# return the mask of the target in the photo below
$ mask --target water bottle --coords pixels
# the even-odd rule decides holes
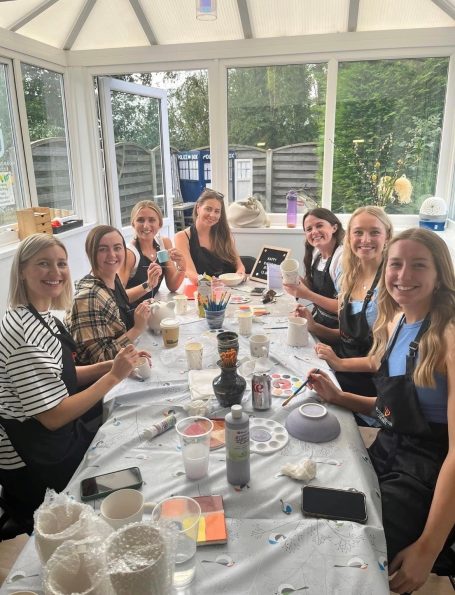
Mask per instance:
[[[244,413],[241,405],[232,405],[231,412],[226,415],[225,420],[226,461],[227,479],[230,484],[237,486],[242,486],[248,483],[250,479],[250,449],[249,426],[249,417]]]
[[[286,194],[287,210],[287,228],[295,228],[297,224],[297,204],[298,202],[297,193],[295,190],[291,190]]]

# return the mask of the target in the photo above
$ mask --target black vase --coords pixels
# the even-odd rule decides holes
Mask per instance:
[[[232,367],[223,367],[220,360],[217,363],[221,370],[221,374],[215,377],[212,383],[215,396],[222,407],[230,407],[235,404],[240,404],[246,387],[246,382],[244,378],[237,373],[238,364]]]

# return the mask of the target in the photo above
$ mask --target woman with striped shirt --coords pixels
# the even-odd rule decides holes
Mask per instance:
[[[108,391],[131,373],[139,355],[132,344],[124,348],[114,360],[76,368],[74,361],[75,344],[61,323],[51,315],[50,308],[63,309],[69,306],[71,301],[71,281],[67,261],[67,252],[63,244],[52,236],[36,234],[25,239],[17,249],[10,274],[9,307],[0,326],[0,481],[6,495],[22,516],[30,517],[34,510],[42,502],[47,486],[60,491],[65,487],[84,455],[94,435],[84,423],[84,418],[103,398]],[[78,387],[92,384],[80,393]]]

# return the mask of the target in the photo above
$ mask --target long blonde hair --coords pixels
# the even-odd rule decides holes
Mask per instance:
[[[388,339],[388,325],[400,308],[387,291],[384,281],[390,247],[400,240],[411,240],[419,243],[427,248],[432,256],[437,274],[437,280],[430,308],[430,325],[428,330],[422,337],[419,343],[419,358],[414,374],[415,385],[435,388],[434,371],[442,371],[444,357],[447,347],[445,343],[445,331],[448,325],[455,323],[455,275],[452,260],[447,246],[443,240],[430,230],[417,228],[412,228],[402,232],[391,240],[386,251],[378,296],[378,316],[373,328],[374,341],[370,352],[378,361],[382,358],[386,350]]]
[[[22,276],[22,272],[29,260],[42,250],[56,246],[62,248],[67,258],[68,256],[66,247],[59,239],[47,234],[34,234],[22,240],[16,250],[13,261],[11,266],[8,302],[9,307],[14,308],[20,305],[27,305],[29,302],[26,285]],[[51,300],[51,309],[63,310],[67,309],[71,306],[72,298],[72,284],[69,271],[68,269],[68,277],[63,287],[61,294],[56,298]]]
[[[195,224],[197,220],[199,207],[203,205],[207,200],[214,199],[220,203],[221,212],[219,221],[210,228],[210,238],[213,254],[224,261],[231,263],[235,266],[237,260],[237,256],[228,222],[223,198],[223,194],[211,189],[206,188],[199,197],[193,209],[192,217]]]
[[[386,214],[383,209],[375,206],[365,206],[357,208],[350,218],[345,235],[343,247],[342,262],[342,270],[341,289],[339,297],[340,308],[346,298],[350,295],[355,285],[356,280],[360,271],[361,262],[357,256],[352,252],[350,240],[353,222],[356,217],[364,213],[374,216],[384,225],[386,232],[386,243],[391,239],[393,232],[392,222]]]

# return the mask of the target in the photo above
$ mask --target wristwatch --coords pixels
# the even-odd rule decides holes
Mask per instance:
[[[141,284],[141,285],[144,290],[147,291],[147,292],[152,290],[153,288],[149,285],[148,281],[146,281]]]

